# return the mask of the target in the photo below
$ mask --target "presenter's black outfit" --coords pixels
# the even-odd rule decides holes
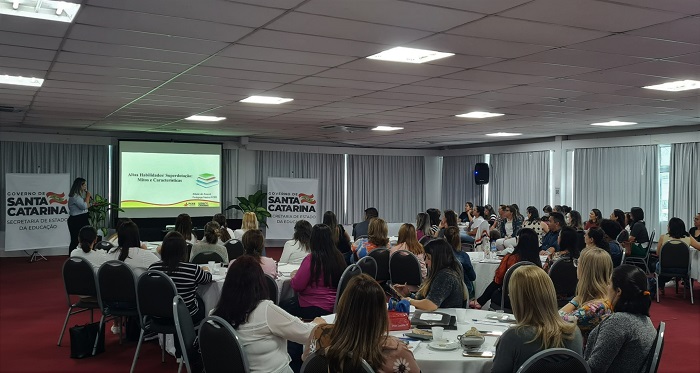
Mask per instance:
[[[81,228],[89,224],[88,212],[87,211],[88,206],[84,199],[80,195],[69,197],[68,206],[70,215],[67,222],[70,234],[69,255],[78,245],[78,236]]]

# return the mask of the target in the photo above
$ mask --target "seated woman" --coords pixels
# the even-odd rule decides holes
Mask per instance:
[[[576,230],[583,230],[584,226],[582,220],[581,214],[577,211],[576,210],[572,210],[568,215],[569,215],[569,220],[566,224]]]
[[[567,348],[579,354],[582,354],[583,342],[582,335],[575,325],[562,321],[557,312],[557,305],[554,285],[549,277],[543,270],[534,266],[524,266],[516,269],[512,274],[509,292],[512,308],[517,324],[504,332],[497,342],[495,356],[491,370],[494,373],[515,373],[525,361],[540,351],[552,348]]]
[[[694,218],[694,225],[689,231],[690,236],[696,240],[696,241],[700,241],[700,213],[697,213]]]
[[[669,220],[668,224],[667,233],[659,237],[657,253],[660,256],[664,244],[672,240],[680,241],[693,248],[700,251],[700,243],[691,236],[686,231],[684,222],[679,218],[674,217]],[[685,277],[688,272],[688,268],[669,268],[664,270],[665,272],[674,274]],[[659,279],[659,289],[663,292],[665,287],[664,284],[670,279],[663,277]],[[656,265],[656,273],[660,273],[660,261],[658,261]]]
[[[559,259],[566,258],[577,259],[580,255],[577,244],[578,237],[577,232],[574,228],[568,226],[561,228],[558,239],[558,244],[561,250],[553,253],[549,254],[543,266],[543,269],[548,272],[554,262]]]
[[[546,229],[548,229],[547,224],[543,223],[539,216],[539,212],[537,208],[533,206],[529,206],[526,210],[527,212],[527,219],[523,220],[522,228],[526,228],[534,230],[538,234],[539,244],[542,245],[542,240],[546,232]]]
[[[613,267],[610,255],[604,250],[597,248],[583,250],[577,264],[577,274],[578,282],[576,290],[576,295],[568,304],[561,308],[559,312],[563,319],[578,325],[585,340],[593,328],[610,315],[613,311],[612,306],[606,296]]]
[[[442,218],[438,227],[439,229],[434,235],[434,237],[440,238],[444,237],[444,231],[449,227],[458,227],[458,218],[456,213],[452,210],[446,210],[443,214],[443,218]]]
[[[599,227],[602,219],[602,214],[600,210],[595,208],[590,211],[589,215],[589,219],[586,223],[584,227],[584,230],[588,230],[595,227]]]
[[[368,237],[358,239],[352,246],[352,250],[353,254],[351,260],[353,263],[367,255],[373,250],[379,248],[386,248],[388,249],[392,246],[389,244],[388,231],[388,225],[382,218],[371,218],[368,228]]]
[[[633,207],[630,211],[630,219],[629,223],[630,229],[629,238],[627,242],[622,244],[625,248],[627,256],[641,257],[645,257],[647,244],[649,241],[649,235],[645,225],[643,208],[637,207]]]
[[[640,372],[645,370],[648,361],[648,357],[656,339],[656,331],[649,315],[651,300],[646,274],[640,269],[632,265],[621,265],[613,271],[610,285],[607,291],[607,299],[616,312],[592,330],[587,341],[584,357],[589,365],[593,373],[618,372]]]
[[[118,245],[118,235],[119,227],[123,224],[127,222],[131,222],[133,221],[129,218],[121,218],[117,221],[115,233],[114,233],[106,240],[109,242],[113,245],[116,246]],[[147,246],[145,242],[141,242],[140,247],[141,248],[145,250]],[[160,250],[157,251],[160,252]]]
[[[179,232],[185,239],[187,243],[193,244],[197,242],[197,238],[193,231],[193,226],[192,221],[190,215],[186,214],[187,213],[183,213],[178,215],[176,219],[174,231]]]
[[[216,222],[220,225],[219,238],[218,244],[223,245],[227,242],[233,238],[233,231],[227,225],[227,220],[224,214],[219,213],[214,215],[212,220]]]
[[[423,212],[417,214],[416,221],[416,230],[417,240],[421,240],[425,236],[431,236],[432,234],[430,222],[430,218],[428,214]]]
[[[241,228],[234,231],[233,238],[241,240],[246,231],[251,230],[258,230],[259,228],[257,217],[254,212],[246,212],[243,216]]]
[[[248,360],[250,372],[262,372],[291,373],[293,369],[289,368],[290,357],[287,352],[287,340],[303,344],[308,340],[310,333],[317,324],[326,323],[321,319],[317,319],[312,323],[304,323],[296,317],[286,312],[268,299],[268,289],[262,269],[256,260],[250,256],[241,256],[232,263],[226,277],[218,304],[212,314],[220,317],[229,322],[238,333],[239,340]]]
[[[410,290],[407,285],[392,285],[398,294],[407,298],[410,304],[420,310],[433,311],[439,308],[463,308],[469,296],[467,289],[463,281],[462,269],[453,252],[451,245],[443,239],[437,239],[428,243],[425,248],[431,255],[429,275],[415,294],[410,294]]]
[[[219,238],[220,225],[214,221],[209,221],[204,228],[204,239],[193,245],[189,259],[190,263],[199,253],[212,252],[220,255],[222,259],[221,263],[225,263],[229,262],[227,250],[224,246],[218,244]]]
[[[463,280],[467,287],[469,294],[469,299],[472,299],[476,296],[473,283],[476,279],[476,274],[471,263],[471,259],[469,255],[461,249],[461,241],[459,228],[455,227],[448,227],[445,233],[445,239],[452,247],[454,255],[462,266]]]
[[[616,222],[612,220],[608,219],[601,219],[600,222],[600,228],[604,233],[604,241],[607,242],[608,247],[608,251],[612,258],[613,262],[613,266],[616,267],[620,265],[622,260],[622,253],[623,253],[621,245],[617,242],[615,238],[623,231],[622,227]]]
[[[154,253],[149,250],[145,250],[141,248],[141,244],[138,227],[134,222],[129,221],[121,225],[117,230],[118,238],[118,246],[110,250],[107,256],[108,260],[119,260],[124,262],[132,268],[139,268],[146,269],[152,264],[161,260]]]
[[[420,372],[419,368],[412,353],[404,343],[395,337],[387,335],[389,327],[386,301],[383,289],[375,280],[366,274],[362,274],[351,279],[340,300],[334,324],[328,324],[320,325],[314,329],[305,347],[303,357],[304,361],[311,353],[318,351],[325,351],[325,355],[329,360],[329,372],[358,372],[362,358],[377,372]],[[352,354],[347,353],[352,350]]]
[[[510,304],[500,305],[502,296],[501,289],[506,272],[514,264],[521,261],[529,261],[542,268],[542,266],[539,254],[539,246],[538,235],[531,229],[521,229],[518,238],[518,242],[512,253],[508,254],[502,259],[500,264],[496,271],[493,281],[488,285],[481,296],[474,301],[470,301],[470,308],[480,309],[489,300],[494,304],[507,308],[511,308]]]
[[[593,249],[598,248],[606,251],[606,252],[610,250],[609,244],[604,239],[605,234],[603,230],[597,227],[594,227],[585,232],[584,237],[585,246],[582,252],[589,249]]]
[[[277,265],[274,259],[264,256],[263,253],[265,248],[264,243],[264,238],[262,232],[256,229],[246,231],[241,240],[245,250],[245,255],[252,256],[259,263],[265,274],[274,277],[272,278],[277,278]]]
[[[294,227],[293,239],[286,241],[279,262],[281,264],[300,264],[303,259],[309,254],[309,245],[312,227],[308,221],[304,220],[298,220]]]
[[[309,319],[333,313],[338,283],[346,265],[341,253],[336,249],[330,228],[323,224],[317,224],[312,229],[310,244],[310,254],[303,259],[299,269],[291,273],[291,287],[296,293],[295,297],[281,302],[280,306],[290,313],[303,319]]]
[[[516,238],[522,226],[523,222],[518,216],[518,209],[513,205],[505,206],[503,210],[504,215],[499,225],[499,230],[502,237],[496,241],[497,249],[500,251],[504,249],[514,247],[517,243]]]
[[[70,252],[70,257],[81,257],[88,261],[94,268],[96,270],[105,262],[108,260],[107,254],[102,250],[92,250],[97,240],[97,233],[96,229],[90,226],[84,226],[79,230],[78,239],[79,247]]]
[[[418,260],[421,271],[421,279],[425,279],[427,275],[427,269],[425,259],[425,251],[422,245],[418,242],[416,232],[414,226],[408,223],[405,223],[400,227],[398,237],[397,244],[390,249],[391,254],[399,250],[407,250],[414,254]]]

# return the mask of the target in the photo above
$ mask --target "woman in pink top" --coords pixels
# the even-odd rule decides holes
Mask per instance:
[[[277,265],[273,258],[266,257],[261,255],[264,249],[264,238],[262,232],[259,230],[249,230],[244,233],[241,241],[245,250],[245,254],[253,257],[258,260],[265,274],[274,277],[272,278],[277,278]]]
[[[427,275],[427,269],[425,261],[425,251],[423,247],[416,238],[416,231],[413,225],[405,222],[400,228],[398,235],[397,245],[391,247],[390,252],[392,254],[399,250],[406,250],[414,254],[417,258],[420,266],[421,274],[421,278],[425,279]]]
[[[298,271],[292,272],[291,286],[296,293],[295,297],[282,302],[280,306],[291,314],[304,319],[312,319],[316,317],[333,313],[338,283],[346,265],[343,256],[335,246],[330,228],[323,224],[317,224],[312,229],[310,244],[310,254],[304,258]]]

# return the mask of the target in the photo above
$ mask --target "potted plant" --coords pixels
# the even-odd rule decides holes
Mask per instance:
[[[266,219],[272,215],[270,214],[264,205],[266,200],[266,193],[259,189],[257,192],[246,197],[236,197],[239,202],[237,205],[230,205],[225,210],[235,209],[244,212],[242,213],[251,212],[255,213],[258,221],[261,226],[267,227]]]
[[[101,231],[103,235],[102,237],[106,237],[108,229],[107,226],[107,215],[109,211],[114,210],[122,212],[124,211],[115,204],[110,202],[99,194],[95,194],[92,203],[88,208],[89,219],[90,225],[96,229]]]

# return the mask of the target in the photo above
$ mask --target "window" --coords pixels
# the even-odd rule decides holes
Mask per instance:
[[[660,145],[659,148],[659,222],[667,222],[669,218],[668,214],[669,200],[669,181],[670,165],[671,145]]]

